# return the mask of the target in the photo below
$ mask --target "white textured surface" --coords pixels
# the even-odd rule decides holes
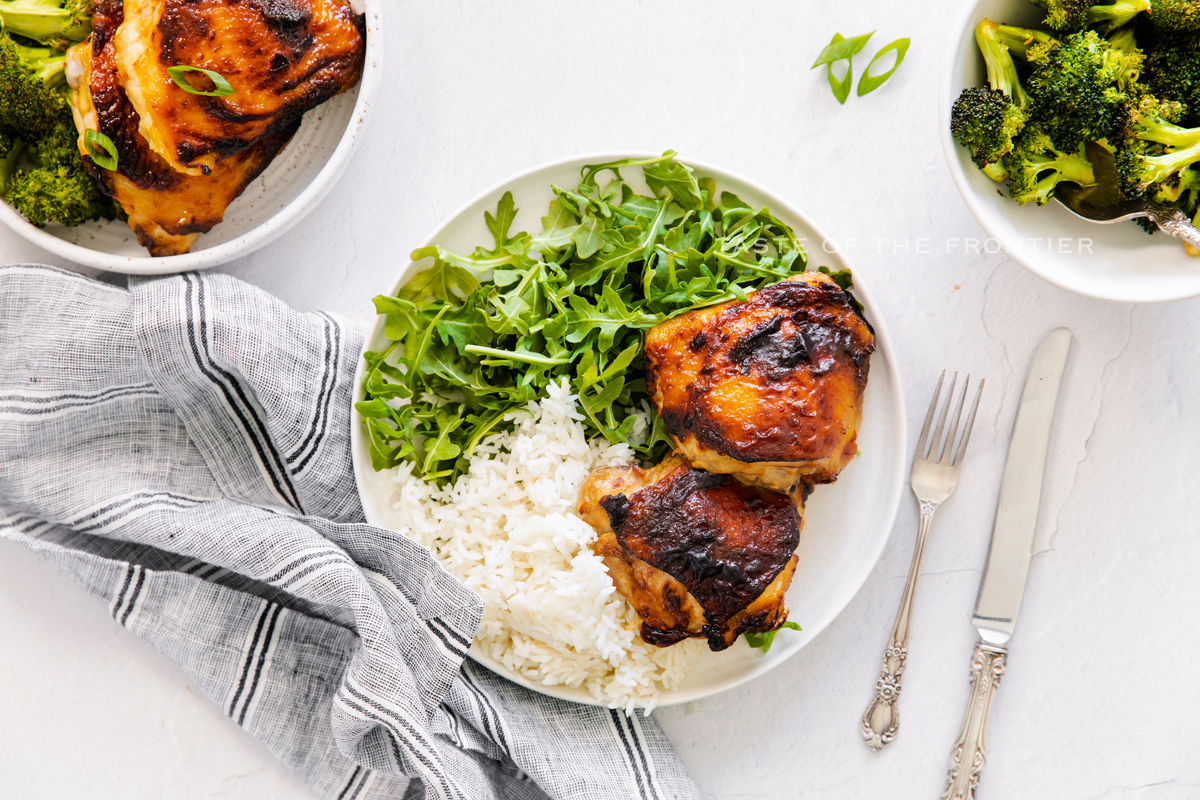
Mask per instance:
[[[941,367],[967,369],[989,380],[962,483],[935,520],[916,606],[899,739],[881,754],[870,754],[857,738],[857,720],[870,695],[915,538],[915,504],[906,496],[892,541],[865,587],[842,615],[799,655],[760,680],[691,708],[664,709],[658,715],[707,798],[937,798],[963,709],[973,633],[968,622],[985,553],[1008,433],[1029,357],[1041,335],[1061,324],[1077,336],[1050,451],[1040,526],[1026,600],[993,716],[981,798],[1032,797],[1066,800],[1178,800],[1200,796],[1200,767],[1191,723],[1200,713],[1193,660],[1200,647],[1200,520],[1192,509],[1199,477],[1200,301],[1128,307],[1081,298],[1041,282],[1002,255],[964,253],[964,238],[983,236],[951,185],[937,139],[936,81],[956,3],[875,8],[793,2],[655,4],[626,2],[487,4],[463,1],[389,6],[383,105],[342,181],[311,216],[283,239],[224,269],[304,307],[368,315],[370,296],[392,277],[400,253],[482,188],[532,164],[584,151],[672,148],[756,179],[791,200],[842,243],[855,267],[868,277],[895,339],[913,429]],[[0,545],[0,779],[4,798],[306,797],[273,760],[193,690],[177,669],[122,630],[65,578],[15,544]],[[914,37],[907,61],[885,88],[839,107],[810,62],[835,30],[849,35],[878,28],[866,56],[895,37]],[[53,260],[0,231],[0,260]]]

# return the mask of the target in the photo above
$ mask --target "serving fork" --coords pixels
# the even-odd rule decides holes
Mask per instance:
[[[957,382],[957,372],[953,376],[931,440],[929,436],[945,377],[944,370],[938,380],[916,448],[911,471],[911,487],[919,503],[920,519],[917,541],[904,591],[884,656],[881,675],[876,684],[874,698],[862,716],[860,731],[870,749],[877,752],[894,739],[899,726],[898,700],[901,690],[901,679],[906,665],[912,607],[926,539],[937,507],[955,490],[985,381],[980,380],[956,450],[955,443],[965,399],[969,390],[970,376],[965,379],[944,443],[942,437]]]

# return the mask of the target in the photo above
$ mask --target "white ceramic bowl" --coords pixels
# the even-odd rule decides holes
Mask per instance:
[[[684,703],[718,693],[763,674],[796,653],[824,629],[855,595],[872,570],[891,532],[904,482],[907,456],[905,415],[897,363],[882,316],[861,276],[855,273],[855,292],[875,330],[877,346],[864,399],[864,420],[858,438],[861,454],[846,468],[835,484],[818,487],[806,505],[805,524],[798,550],[799,564],[786,599],[791,618],[803,626],[802,632],[784,631],[765,655],[740,642],[723,653],[707,653],[678,690],[661,694],[659,705]],[[577,186],[582,165],[657,154],[620,152],[580,156],[530,169],[488,190],[456,212],[414,248],[436,243],[456,252],[467,252],[490,238],[484,223],[484,210],[493,211],[503,192],[512,191],[518,212],[513,230],[537,231],[553,195],[549,186]],[[714,177],[719,190],[732,191],[755,208],[767,206],[806,242],[812,268],[823,264],[836,271],[850,265],[841,254],[824,252],[821,243],[828,240],[805,216],[780,197],[746,179],[708,165],[688,160],[701,177]],[[388,528],[384,503],[394,482],[372,469],[363,420],[351,406],[352,451],[356,480],[367,521]],[[596,704],[584,689],[535,684],[472,648],[469,656],[499,674],[536,691],[566,700]],[[381,350],[387,343],[381,316],[363,344],[366,350]],[[392,285],[380,288],[393,295],[419,268],[405,259]],[[647,192],[637,167],[622,170],[624,179],[641,192]],[[363,399],[361,357],[355,377],[355,402]]]
[[[975,0],[961,19],[948,53],[940,91],[940,136],[950,172],[967,206],[991,239],[979,244],[993,252],[1001,250],[1036,275],[1064,289],[1099,299],[1129,302],[1145,302],[1175,300],[1200,295],[1200,258],[1187,256],[1180,241],[1160,232],[1150,236],[1132,222],[1102,225],[1079,219],[1054,200],[1042,207],[1031,204],[1020,206],[998,191],[1004,188],[984,175],[971,161],[967,150],[954,142],[949,130],[951,106],[964,87],[985,85],[985,67],[974,38],[974,29],[984,17],[1003,23],[1029,27],[1038,26],[1045,13],[1027,0]]]
[[[356,11],[364,11],[367,30],[365,61],[362,77],[353,87],[307,113],[291,142],[226,210],[223,222],[198,237],[190,253],[153,259],[124,221],[97,221],[70,228],[51,224],[39,230],[5,202],[0,201],[0,221],[32,243],[73,262],[107,271],[134,274],[167,274],[212,267],[256,250],[284,233],[316,206],[342,174],[361,135],[380,80],[382,61],[381,0],[351,2]]]

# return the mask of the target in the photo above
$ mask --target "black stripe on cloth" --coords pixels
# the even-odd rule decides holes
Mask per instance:
[[[135,569],[137,573],[136,581],[131,592],[124,611],[121,616],[120,621],[121,626],[125,626],[137,602],[138,602],[145,578],[145,568],[139,565]]]
[[[346,800],[346,795],[359,777],[362,770],[361,766],[356,765],[349,779],[340,793],[336,796],[335,800]]]
[[[381,723],[391,734],[390,738],[399,768],[403,766],[396,743],[403,744],[406,750],[421,762],[432,776],[436,777],[444,792],[445,797],[463,797],[456,787],[452,788],[448,780],[449,776],[442,765],[436,763],[424,754],[407,739],[399,735],[396,725],[388,722],[398,723],[414,738],[412,739],[431,752],[433,759],[441,760],[435,751],[409,723],[354,688],[347,681],[342,685],[346,692],[354,696],[354,701],[341,694],[344,702],[365,717]]]
[[[662,800],[656,783],[640,732],[640,724],[635,717],[626,717],[625,720],[628,724],[632,744],[642,766],[648,786],[652,794],[657,800]]]
[[[351,563],[341,556],[334,555],[327,558],[305,566],[300,571],[288,576],[287,580],[279,584],[283,587],[294,587],[296,583],[315,572],[334,565],[346,566]]]
[[[226,571],[221,566],[213,565],[208,571],[203,574],[197,573],[197,577],[207,581],[211,580],[221,572]]]
[[[152,383],[136,386],[114,387],[93,395],[59,394],[47,396],[10,395],[0,396],[0,413],[12,413],[30,416],[40,416],[53,414],[70,409],[91,407],[126,397],[147,396],[160,397]],[[27,408],[20,405],[56,403],[50,407]],[[3,405],[7,403],[15,404],[10,406]]]
[[[273,643],[277,622],[282,612],[282,606],[274,605],[272,610],[258,658],[251,684],[237,721],[239,725],[243,724],[250,706],[256,693],[268,653]]]
[[[112,616],[116,620],[124,603],[126,594],[131,584],[134,570],[132,565],[126,565],[124,580],[121,588],[119,591],[116,602],[113,608]]]
[[[427,621],[432,625],[436,625],[461,644],[466,649],[470,648],[472,641],[453,627],[439,618],[435,617]]]
[[[364,769],[363,774],[357,786],[346,800],[355,800],[367,785],[373,776],[373,772],[369,770]]]
[[[348,564],[353,563],[346,557],[331,550],[321,550],[308,552],[296,557],[270,575],[262,578],[263,582],[274,584],[280,583],[286,577],[288,581],[292,580],[291,574],[301,567],[306,565],[310,561],[319,559],[326,560],[337,560]]]
[[[324,313],[318,312],[323,320],[326,345],[322,378],[313,420],[305,437],[295,450],[287,457],[288,464],[293,466],[296,473],[302,471],[318,450],[328,428],[329,412],[340,364],[341,347],[339,326],[333,319]],[[295,464],[302,454],[304,458]]]
[[[254,657],[268,614],[274,605],[263,600],[263,606],[259,614],[254,632],[246,655],[238,685],[227,712],[228,716],[233,717],[239,701],[245,688],[254,661]]]
[[[148,508],[172,508],[182,510],[187,510],[195,507],[195,503],[185,504],[167,500],[150,500],[122,508],[120,514],[88,525],[75,525],[75,531],[83,533],[90,532],[102,529],[106,527],[118,524],[125,518],[135,511]]]
[[[490,737],[507,753],[512,755],[503,730],[503,720],[483,691],[474,684],[472,677],[468,674],[468,670],[462,669],[460,674],[469,691],[477,697],[481,708],[481,718]],[[488,720],[490,714],[495,723],[496,729],[494,733]]]
[[[184,273],[187,327],[193,358],[203,375],[219,389],[254,449],[278,496],[287,504],[303,512],[302,504],[290,479],[275,450],[265,426],[258,418],[236,379],[229,373],[217,365],[208,349],[207,336],[207,322],[205,314],[203,280]],[[196,313],[193,314],[192,295],[194,285],[197,301]]]
[[[623,712],[616,709],[609,709],[611,719],[627,755],[631,770],[637,784],[641,797],[650,800],[651,796],[648,792],[631,745],[623,725]]]
[[[122,497],[86,515],[72,519],[69,524],[77,529],[86,523],[117,510],[123,506],[141,499],[158,499],[167,498],[161,502],[173,501],[181,508],[191,508],[204,502],[203,500],[169,492],[139,492]]]
[[[446,649],[458,658],[463,658],[466,654],[466,650],[452,642],[440,629],[433,624],[433,620],[426,620],[425,623],[428,630],[436,636],[443,644]]]

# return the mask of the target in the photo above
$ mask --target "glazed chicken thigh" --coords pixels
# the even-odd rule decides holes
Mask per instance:
[[[602,556],[618,591],[626,598],[642,619],[641,636],[648,643],[666,647],[688,638],[705,638],[713,651],[726,650],[741,633],[773,631],[789,616],[783,599],[797,565],[795,554],[802,524],[802,503],[794,504],[787,496],[742,484],[727,475],[716,475],[692,468],[680,456],[672,456],[653,468],[613,467],[595,471],[584,481],[578,503],[579,514],[600,533],[594,551]]]
[[[226,208],[269,165],[300,127],[302,113],[358,80],[365,50],[360,23],[344,0],[94,0],[92,37],[67,51],[67,74],[73,89],[70,101],[85,165],[103,191],[121,204],[140,243],[157,257],[188,253],[196,237],[222,221]],[[211,68],[229,81],[236,91],[225,98],[194,95],[175,85],[167,71],[173,64]],[[94,129],[110,140],[118,158],[115,171],[97,166],[84,146],[83,134]]]
[[[846,292],[829,277],[817,272],[808,272],[751,293],[745,302],[733,302],[676,317],[648,331],[645,341],[646,381],[655,406],[676,446],[694,467],[735,476],[774,491],[787,491],[797,484],[831,482],[857,451],[856,440],[874,335]]]

